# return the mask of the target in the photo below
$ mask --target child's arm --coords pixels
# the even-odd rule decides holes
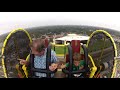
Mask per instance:
[[[82,64],[79,69],[80,69],[80,70],[84,68],[84,66]]]
[[[85,62],[84,60],[81,60],[80,65],[80,69],[79,67],[80,70],[84,68]]]
[[[66,63],[64,66],[62,63],[61,68],[62,69],[66,68]]]
[[[60,65],[61,69],[65,69],[63,68],[69,67],[69,63],[64,64],[64,66],[62,63],[61,67]]]

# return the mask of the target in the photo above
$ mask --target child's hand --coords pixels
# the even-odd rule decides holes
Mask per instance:
[[[62,69],[66,68],[66,65],[63,65],[62,63],[61,68]]]
[[[80,68],[80,70],[84,68],[83,64]]]

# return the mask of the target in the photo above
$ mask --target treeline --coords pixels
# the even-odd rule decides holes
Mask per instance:
[[[53,34],[51,35],[56,34],[61,34],[61,32],[66,33],[70,33],[68,32],[74,33],[86,35],[90,35],[93,31],[101,29],[108,31],[110,34],[120,37],[120,32],[116,30],[106,28],[100,27],[87,26],[81,25],[58,25],[54,26],[44,26],[29,28],[25,28],[25,30],[27,30],[32,38],[37,37],[35,38],[42,36],[40,35],[49,34]],[[0,42],[3,42],[5,38],[8,34],[8,33],[1,35],[0,38]]]
[[[48,26],[40,27],[30,28],[26,28],[26,29],[30,34],[33,38],[35,36],[36,37],[40,37],[41,35],[48,34],[60,34],[61,32],[66,33],[66,32],[69,33],[69,32],[74,33],[81,34],[90,35],[93,31],[98,30],[102,30],[100,29],[105,30],[108,32],[113,35],[120,36],[120,32],[116,30],[106,28],[100,27],[87,26],[77,25],[57,25],[59,26],[55,25],[57,26]]]

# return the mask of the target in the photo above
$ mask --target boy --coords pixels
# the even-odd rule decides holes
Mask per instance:
[[[85,61],[83,60],[81,60],[81,56],[80,53],[74,53],[73,58],[73,71],[75,71],[82,70],[84,67]],[[68,67],[69,67],[69,63],[66,63],[64,66],[62,63],[61,68],[62,69]],[[82,73],[78,74],[75,74],[72,76],[77,77],[81,76]]]

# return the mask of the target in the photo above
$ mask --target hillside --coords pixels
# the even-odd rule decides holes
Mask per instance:
[[[94,31],[100,29],[106,30],[107,31],[111,34],[113,35],[120,36],[120,32],[119,31],[107,28],[99,27],[88,26],[78,25],[58,25],[54,26],[44,26],[29,28],[25,28],[25,30],[27,30],[32,37],[38,37],[42,35],[51,33],[52,34],[60,34],[61,32],[65,33],[66,32],[76,33],[81,34],[85,34],[89,35]],[[6,34],[0,35],[0,42],[3,42],[5,38],[8,34],[7,32]]]
[[[41,36],[41,35],[50,33],[55,34],[60,34],[61,32],[65,33],[66,32],[70,32],[74,33],[83,34],[89,35],[94,31],[100,29],[106,30],[107,31],[111,34],[113,35],[120,36],[120,32],[116,30],[105,28],[100,27],[86,26],[82,26],[78,25],[80,26],[76,25],[59,25],[57,26],[48,26],[40,27],[30,28],[26,28],[26,29],[30,34],[32,37],[37,37]],[[34,36],[33,35],[34,33]]]

